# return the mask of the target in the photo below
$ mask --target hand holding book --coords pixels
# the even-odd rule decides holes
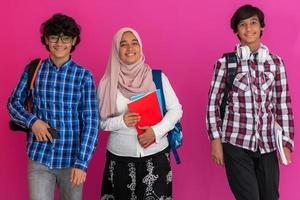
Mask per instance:
[[[155,135],[152,128],[148,126],[144,126],[146,127],[139,127],[139,129],[144,130],[144,133],[139,135],[138,136],[138,140],[140,144],[143,148],[147,148],[150,145],[155,142]]]
[[[137,113],[132,112],[128,111],[130,112],[125,113],[123,117],[124,123],[125,123],[127,127],[131,127],[135,126],[138,121],[140,121],[140,117],[141,118],[139,114]]]
[[[282,164],[287,165],[291,163],[291,154],[290,150],[286,147],[283,147],[283,130],[281,126],[276,122],[275,123],[275,136],[277,148],[277,150],[279,154],[281,161]]]
[[[282,148],[284,149],[284,153],[287,161],[287,164],[291,164],[292,163],[291,156],[291,152],[289,148],[286,147]]]
[[[141,96],[140,96],[129,103],[128,106],[129,111],[132,112],[136,113],[140,116],[140,120],[135,124],[138,134],[138,139],[140,144],[145,148],[151,144],[155,141],[155,135],[151,127],[152,126],[158,123],[162,120],[162,113],[160,104],[158,98],[158,90],[157,90]]]
[[[152,126],[158,123],[162,120],[162,115],[159,102],[157,95],[157,90],[152,92],[151,92],[139,98],[132,101],[128,104],[128,108],[130,112],[132,112],[136,113],[140,116],[140,120],[135,125],[137,129],[138,134],[143,134],[144,130],[140,129],[140,127],[148,126]]]

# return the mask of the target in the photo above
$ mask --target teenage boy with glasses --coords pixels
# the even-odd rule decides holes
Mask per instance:
[[[96,93],[94,82],[92,74],[88,70],[74,62],[71,58],[71,54],[75,49],[76,45],[80,42],[80,28],[73,18],[62,14],[56,14],[42,24],[41,29],[41,40],[49,52],[49,58],[43,60],[36,76],[32,93],[33,99],[33,109],[32,113],[26,111],[23,105],[27,93],[28,67],[24,72],[18,84],[10,98],[7,105],[11,118],[23,126],[29,128],[27,148],[28,160],[28,176],[30,200],[52,200],[54,196],[55,187],[58,186],[60,190],[60,199],[68,199],[77,200],[82,199],[83,182],[85,181],[88,164],[96,147],[98,136],[99,117]],[[48,129],[50,127],[54,129],[58,132],[59,138],[54,139]]]
[[[293,115],[291,107],[291,99],[288,92],[288,87],[284,63],[280,57],[271,54],[266,46],[262,44],[260,39],[265,25],[263,12],[259,9],[250,5],[244,5],[237,10],[231,19],[231,27],[240,40],[240,44],[236,45],[235,55],[237,63],[229,63],[224,56],[216,62],[214,69],[214,74],[210,89],[207,116],[207,121],[208,133],[211,140],[212,150],[212,159],[219,165],[225,165],[227,177],[232,191],[238,200],[275,200],[279,198],[278,188],[279,184],[279,169],[276,151],[275,134],[275,123],[278,123],[283,129],[283,140],[284,152],[288,162],[291,163],[291,153],[293,149],[294,128]],[[226,85],[228,73],[228,69],[236,64],[235,75],[232,86],[228,89],[228,98],[227,105],[223,121],[220,115],[220,108]]]

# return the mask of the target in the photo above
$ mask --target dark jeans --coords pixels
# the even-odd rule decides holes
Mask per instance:
[[[234,195],[237,200],[277,200],[279,197],[278,186],[279,188],[279,171],[277,155],[276,151],[270,153],[262,154],[259,151],[255,152],[238,147],[232,145],[224,142],[223,147],[225,165],[227,177],[232,191]]]

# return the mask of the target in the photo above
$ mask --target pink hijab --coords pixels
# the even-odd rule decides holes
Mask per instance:
[[[154,83],[152,79],[152,71],[150,67],[145,63],[144,64],[145,58],[142,49],[142,43],[140,38],[137,32],[130,28],[121,28],[115,35],[113,41],[112,49],[108,64],[104,75],[101,80],[98,87],[98,98],[100,115],[102,119],[105,119],[116,115],[118,111],[116,105],[117,91],[119,90],[125,97],[129,99],[133,96],[138,94],[152,91],[156,88]],[[135,63],[131,65],[127,65],[122,62],[119,57],[119,53],[120,43],[122,36],[126,32],[131,32],[135,36],[139,43],[140,47],[141,54],[141,58]]]

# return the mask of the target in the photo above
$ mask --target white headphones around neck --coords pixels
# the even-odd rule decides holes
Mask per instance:
[[[236,50],[238,55],[241,60],[249,60],[251,55],[251,52],[249,47],[245,45],[246,46],[241,46],[239,43],[236,47]],[[262,44],[261,45],[257,52],[258,53],[258,57],[257,58],[259,63],[264,63],[266,61],[268,54],[269,56],[269,51],[267,47]]]

